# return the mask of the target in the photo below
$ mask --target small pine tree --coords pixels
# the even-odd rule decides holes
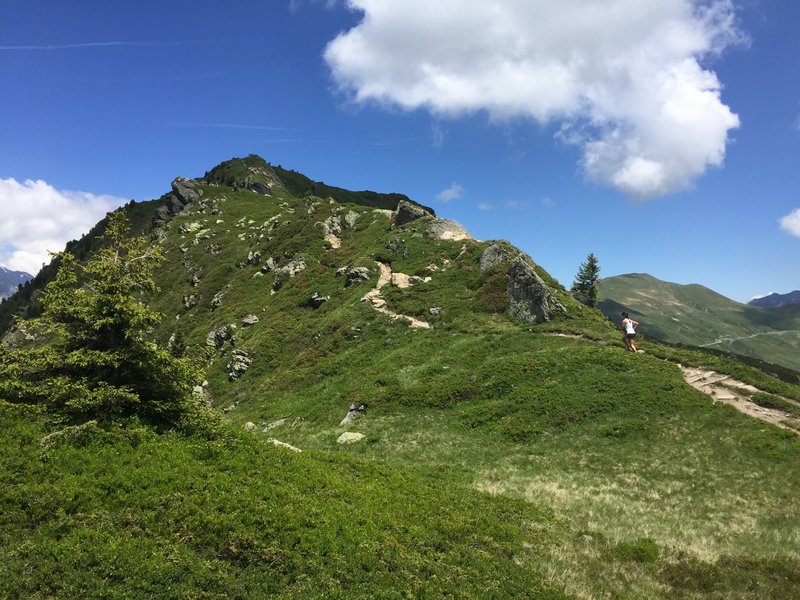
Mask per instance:
[[[581,264],[571,289],[571,292],[576,299],[587,306],[594,308],[597,304],[598,296],[597,284],[599,280],[599,275],[600,269],[598,261],[594,254],[590,253],[587,257],[586,261]]]
[[[188,429],[202,428],[203,410],[191,396],[193,386],[202,379],[202,371],[189,360],[175,356],[148,339],[149,333],[161,316],[140,302],[140,294],[158,291],[152,276],[155,267],[164,260],[161,250],[145,238],[132,236],[123,210],[111,214],[99,248],[83,268],[70,253],[60,253],[60,266],[55,278],[40,297],[44,312],[36,327],[47,343],[37,348],[0,353],[0,371],[9,376],[0,387],[0,395],[11,401],[44,404],[49,410],[73,418],[111,418],[135,415],[155,424]]]

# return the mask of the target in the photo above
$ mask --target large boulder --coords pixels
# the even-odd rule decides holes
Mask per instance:
[[[414,220],[428,216],[432,216],[432,214],[421,207],[406,200],[400,200],[394,214],[394,225],[399,227],[408,223]]]
[[[471,235],[461,225],[454,221],[445,219],[435,219],[428,224],[426,235],[434,239],[459,241],[460,240],[469,240],[473,239]]]
[[[180,176],[173,180],[171,185],[173,193],[180,201],[184,206],[199,199],[203,194],[203,190],[193,181]]]
[[[521,254],[512,260],[508,268],[508,294],[510,299],[509,312],[513,318],[526,323],[539,323],[549,321],[555,312],[565,312],[565,308],[559,302],[536,272],[534,263],[527,255]]]

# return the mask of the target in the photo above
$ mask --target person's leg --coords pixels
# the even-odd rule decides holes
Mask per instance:
[[[632,352],[636,353],[637,351],[633,338],[629,338],[629,348]]]
[[[625,346],[627,350],[631,350],[630,345],[630,339],[629,339],[627,334],[624,334],[622,339]]]

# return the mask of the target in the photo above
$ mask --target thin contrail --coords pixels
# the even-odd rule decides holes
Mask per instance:
[[[19,46],[0,46],[0,51],[48,51],[66,49],[89,48],[112,47],[118,46],[141,47],[172,46],[181,45],[187,43],[211,43],[209,42],[169,42],[147,41],[110,41],[106,42],[86,42],[70,44],[35,45]]]

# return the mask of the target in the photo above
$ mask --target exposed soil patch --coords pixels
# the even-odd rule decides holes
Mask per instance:
[[[760,391],[755,387],[714,371],[700,368],[679,365],[685,379],[689,385],[711,397],[715,401],[727,404],[747,415],[800,434],[800,423],[790,415],[780,409],[762,407],[752,401],[749,396]],[[793,402],[788,399],[783,399],[787,402]]]
[[[412,328],[430,329],[431,325],[428,323],[407,315],[398,314],[386,308],[386,303],[385,299],[381,297],[381,288],[385,285],[393,282],[393,275],[398,287],[408,287],[409,276],[398,273],[393,274],[391,269],[389,265],[381,262],[377,262],[380,269],[380,274],[379,279],[375,287],[362,297],[362,301],[368,301],[374,309],[388,316],[393,319],[403,319],[407,320]]]

